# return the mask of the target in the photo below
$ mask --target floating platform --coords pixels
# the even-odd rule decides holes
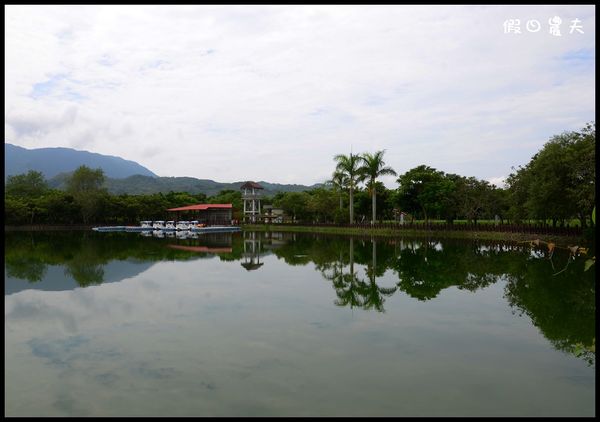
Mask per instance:
[[[185,232],[187,231],[195,233],[233,232],[237,232],[241,231],[241,228],[237,226],[219,226],[195,227],[188,229],[179,230],[172,228],[164,229],[166,228],[158,229],[135,226],[105,226],[103,227],[95,227],[91,229],[100,232],[151,232],[155,231],[166,232]]]

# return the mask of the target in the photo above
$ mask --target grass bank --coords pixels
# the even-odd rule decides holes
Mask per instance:
[[[587,241],[581,236],[566,236],[542,234],[489,231],[462,231],[403,229],[398,230],[392,229],[374,229],[358,227],[294,226],[266,225],[260,225],[242,225],[242,230],[247,231],[320,233],[344,235],[391,237],[400,237],[404,236],[413,237],[437,237],[471,239],[493,240],[504,241],[528,241],[538,239],[563,245],[570,245],[592,243],[588,239]]]

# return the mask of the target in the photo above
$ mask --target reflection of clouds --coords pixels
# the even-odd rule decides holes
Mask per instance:
[[[150,280],[146,280],[142,285],[142,287],[148,290],[152,290],[156,291],[160,290],[160,286],[157,282]]]
[[[20,299],[17,295],[12,295],[11,300],[5,299],[6,309],[12,309],[5,314],[5,326],[8,330],[14,324],[18,325],[27,322],[42,323],[47,324],[48,322],[57,321],[62,325],[67,332],[74,333],[78,331],[78,326],[77,321],[73,313],[58,308],[52,307],[40,300],[32,300],[28,302]]]
[[[143,378],[150,379],[160,380],[170,378],[172,378],[177,375],[177,371],[172,367],[166,367],[152,368],[147,362],[143,362],[136,366],[132,367],[130,371],[133,374]]]
[[[132,311],[132,306],[131,302],[118,297],[113,297],[108,301],[103,297],[100,288],[86,288],[72,292],[72,297],[74,301],[82,305],[87,312],[93,312],[99,315],[109,315],[118,311],[120,311],[125,316],[129,316]]]
[[[47,359],[51,364],[60,366],[67,365],[69,361],[73,356],[73,352],[81,346],[89,341],[89,340],[82,336],[72,336],[65,339],[48,340],[44,340],[37,338],[32,338],[28,343],[34,356],[35,356]]]
[[[73,392],[69,391],[63,391],[58,394],[58,398],[54,401],[53,406],[63,414],[65,415],[69,415],[88,416],[90,413],[90,409],[87,409],[82,405],[81,400],[76,397],[73,397]]]
[[[117,380],[119,380],[120,376],[114,373],[108,372],[103,372],[105,373],[101,373],[94,376],[94,379],[99,383],[106,386],[110,386],[114,385]]]
[[[93,365],[103,361],[112,361],[115,359],[121,358],[125,355],[114,348],[100,346],[96,344],[90,345],[90,338],[80,335],[63,338],[56,338],[52,339],[35,337],[28,341],[27,344],[30,348],[33,355],[43,359],[52,366],[56,366],[66,370],[71,370],[83,361],[87,364],[82,367],[92,367]]]

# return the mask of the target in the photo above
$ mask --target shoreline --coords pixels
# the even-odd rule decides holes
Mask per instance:
[[[350,235],[385,237],[401,237],[405,236],[414,237],[430,237],[434,236],[439,237],[463,239],[473,239],[492,240],[512,242],[516,241],[518,242],[531,241],[538,239],[563,244],[570,244],[573,242],[591,243],[592,239],[587,239],[583,236],[551,235],[547,234],[531,233],[502,232],[498,231],[463,231],[433,230],[403,229],[397,230],[385,228],[381,228],[373,229],[361,227],[357,228],[343,227],[309,226],[311,227],[299,226],[257,225],[241,225],[242,231],[275,232],[322,233],[327,234]]]
[[[458,231],[444,230],[405,229],[350,227],[304,226],[293,226],[250,224],[240,224],[242,231],[275,232],[318,233],[337,235],[347,235],[377,237],[430,237],[434,236],[447,238],[492,240],[514,242],[532,241],[538,239],[563,244],[571,244],[575,243],[586,244],[593,242],[593,239],[587,239],[582,235],[560,235],[548,234],[493,231],[470,231],[462,230]],[[91,230],[95,225],[26,225],[24,226],[4,226],[5,232],[24,231],[78,231]]]

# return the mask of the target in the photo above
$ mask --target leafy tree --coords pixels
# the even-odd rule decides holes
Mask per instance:
[[[308,212],[308,206],[310,198],[309,194],[305,192],[285,192],[282,196],[275,195],[274,202],[275,206],[282,208],[285,213],[292,216],[294,221],[306,219]]]
[[[514,173],[512,173],[507,177],[506,182],[508,189],[508,196],[509,204],[508,214],[510,219],[517,223],[521,222],[529,217],[529,213],[525,206],[528,196],[528,192],[533,182],[533,178],[528,166],[523,167],[519,166]]]
[[[79,221],[81,213],[80,207],[75,201],[73,196],[65,192],[53,189],[35,201],[39,210],[38,216],[42,222],[49,224],[73,224]]]
[[[359,172],[368,180],[367,185],[369,192],[372,196],[372,217],[371,224],[375,224],[376,218],[376,179],[385,175],[397,175],[395,171],[389,166],[385,166],[385,162],[383,160],[383,156],[386,150],[380,150],[373,154],[369,153],[364,153],[360,158],[362,162],[362,166],[359,168]]]
[[[5,185],[5,200],[10,197],[18,201],[9,201],[8,208],[9,215],[8,217],[9,221],[14,220],[20,221],[23,223],[27,222],[33,224],[35,218],[44,210],[39,207],[37,200],[45,194],[49,189],[48,185],[42,173],[37,171],[30,170],[28,173],[19,175],[9,176]],[[19,218],[9,214],[16,211],[21,213],[23,216],[27,216],[27,220]],[[17,211],[17,207],[21,209]]]
[[[88,224],[92,218],[94,218],[99,210],[101,200],[103,196],[108,195],[105,189],[102,187],[105,179],[103,170],[99,168],[94,170],[86,166],[81,166],[76,169],[67,182],[67,192],[75,198],[75,202],[81,207],[81,211],[84,224]]]
[[[444,197],[442,207],[441,217],[445,219],[448,224],[453,224],[454,220],[463,216],[462,198],[459,192],[461,185],[464,184],[465,178],[462,176],[455,174],[445,174],[445,178],[448,183],[449,190],[447,195]]]
[[[232,214],[232,218],[240,221],[243,217],[243,204],[241,191],[237,190],[222,190],[218,194],[208,198],[207,203],[213,203],[218,204],[231,203],[233,208]]]
[[[577,215],[585,228],[587,218],[594,207],[595,203],[595,123],[589,123],[579,132],[574,132],[570,134],[571,138],[571,142],[568,149],[566,159],[569,164],[569,177],[567,190],[569,195],[573,200],[577,208]]]
[[[332,196],[330,190],[323,188],[316,188],[308,192],[309,196],[307,206],[307,210],[312,216],[314,221],[321,222],[331,221],[335,218],[336,202],[336,198]]]
[[[479,217],[490,208],[491,192],[491,185],[486,181],[479,180],[473,177],[462,178],[460,182],[458,183],[456,192],[460,199],[461,213],[469,220],[476,224]]]
[[[412,169],[400,176],[397,180],[399,184],[399,198],[400,204],[406,210],[410,212],[416,212],[421,211],[427,224],[431,215],[442,210],[443,205],[453,188],[453,183],[444,177],[444,173],[426,165],[422,165]]]
[[[49,190],[47,182],[41,172],[31,170],[27,173],[8,177],[5,186],[5,194],[15,197],[24,198],[28,198],[28,199],[40,197]]]
[[[595,124],[588,125],[579,132],[567,132],[552,137],[544,146],[525,166],[520,167],[507,178],[512,215],[519,219],[525,217],[545,220],[550,218],[555,226],[558,221],[564,221],[577,216],[580,220],[582,227],[586,225],[595,201]]]
[[[489,193],[489,206],[490,218],[498,215],[502,224],[508,215],[509,205],[509,201],[508,190],[491,185],[491,189]]]
[[[12,225],[18,225],[28,223],[29,208],[27,204],[24,200],[20,198],[16,198],[7,196],[4,203],[4,210],[5,216],[4,220],[5,224]]]
[[[195,196],[187,192],[179,192],[169,191],[164,197],[169,205],[168,208],[182,207],[197,203],[197,200]],[[217,196],[216,199],[220,199]],[[214,203],[219,203],[217,202],[211,202]]]

